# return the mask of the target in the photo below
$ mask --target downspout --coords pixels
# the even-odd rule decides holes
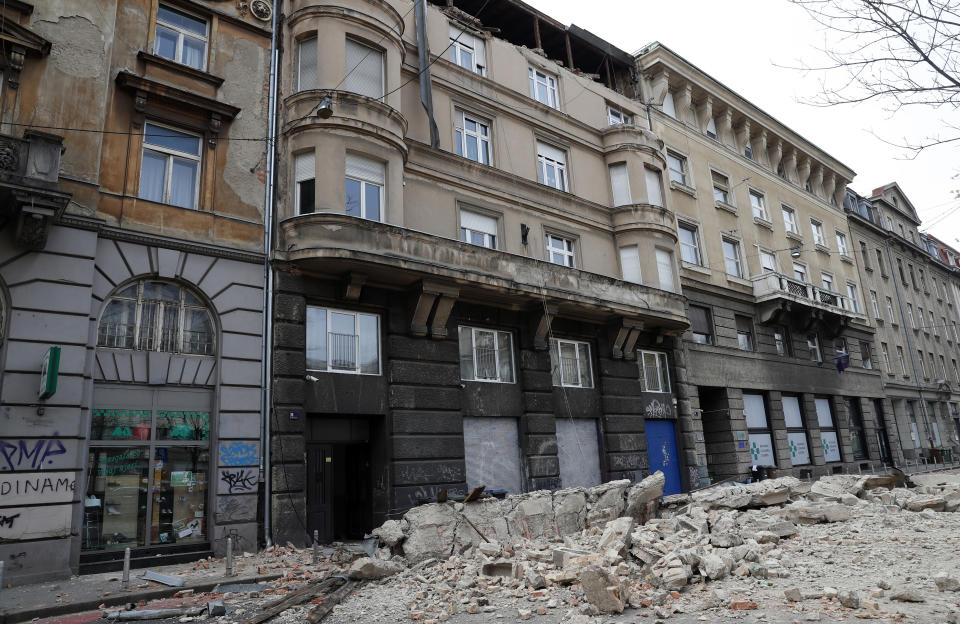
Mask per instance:
[[[273,11],[268,100],[268,131],[266,151],[266,184],[264,210],[264,289],[262,339],[263,348],[262,357],[262,372],[261,471],[264,487],[264,540],[266,547],[272,546],[271,492],[272,479],[270,472],[270,431],[272,407],[272,347],[273,343],[272,328],[273,304],[272,296],[274,277],[271,261],[272,247],[272,231],[274,207],[274,192],[276,123],[278,83],[277,71],[278,67],[279,13],[276,6]]]
[[[432,93],[432,80],[430,72],[430,55],[428,39],[426,35],[427,17],[426,0],[415,0],[415,11],[416,31],[418,50],[418,60],[420,75],[420,99],[428,117],[431,147],[439,150],[439,131],[435,120]]]

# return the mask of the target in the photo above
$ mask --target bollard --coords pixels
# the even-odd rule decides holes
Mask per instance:
[[[122,589],[128,589],[130,582],[131,549],[128,547],[125,548],[123,565],[122,584]]]
[[[319,562],[319,541],[318,530],[313,531],[313,565],[317,565]]]
[[[232,538],[228,536],[227,540],[226,563],[226,576],[230,577],[234,575],[233,564],[233,557]]]
[[[1,593],[5,585],[3,584],[4,568],[5,562],[2,560],[0,560],[0,591]]]

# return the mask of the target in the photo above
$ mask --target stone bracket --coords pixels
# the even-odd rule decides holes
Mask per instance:
[[[534,342],[534,348],[537,350],[545,350],[549,348],[549,335],[552,322],[558,311],[558,306],[554,305],[546,304],[540,308],[541,314],[535,331]]]
[[[442,339],[447,336],[446,325],[455,302],[459,294],[459,288],[435,282],[423,281],[411,322],[411,335],[423,338],[429,332],[432,338]]]
[[[361,296],[362,288],[366,282],[367,279],[365,275],[356,273],[349,273],[345,281],[344,299],[348,301],[357,302]]]
[[[634,348],[644,325],[643,321],[632,319],[623,319],[622,325],[618,330],[617,335],[613,343],[612,354],[614,359],[624,359],[631,360],[635,357]]]

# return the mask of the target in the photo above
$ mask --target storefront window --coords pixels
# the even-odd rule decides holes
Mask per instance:
[[[87,550],[144,546],[144,533],[147,505],[148,447],[123,448],[116,447],[92,449],[89,454],[87,489],[84,499],[83,548]]]
[[[91,440],[149,440],[151,432],[151,413],[147,410],[103,409],[93,409]]]
[[[207,440],[209,435],[209,413],[201,411],[162,411],[157,411],[157,438],[161,440]]]
[[[206,540],[205,501],[207,493],[209,452],[206,448],[192,447],[157,447],[154,454],[151,523],[151,544],[189,543]]]

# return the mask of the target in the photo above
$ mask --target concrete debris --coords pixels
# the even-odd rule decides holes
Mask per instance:
[[[623,612],[625,605],[621,581],[608,570],[597,566],[589,566],[580,572],[579,579],[585,595],[588,601],[597,608],[600,613],[619,613]]]
[[[892,594],[889,599],[902,602],[910,602],[914,603],[925,602],[926,599],[921,591],[915,588],[905,588]]]
[[[945,572],[940,572],[934,576],[934,581],[938,591],[943,592],[948,591],[955,592],[960,591],[960,580],[953,576],[951,576]]]
[[[396,574],[404,570],[405,566],[390,560],[386,561],[367,557],[363,557],[353,562],[350,567],[347,573],[348,577],[355,580],[365,580],[378,579]]]
[[[147,570],[139,577],[143,579],[160,583],[166,585],[176,587],[182,587],[185,583],[185,579],[180,577],[164,574],[150,570]]]

